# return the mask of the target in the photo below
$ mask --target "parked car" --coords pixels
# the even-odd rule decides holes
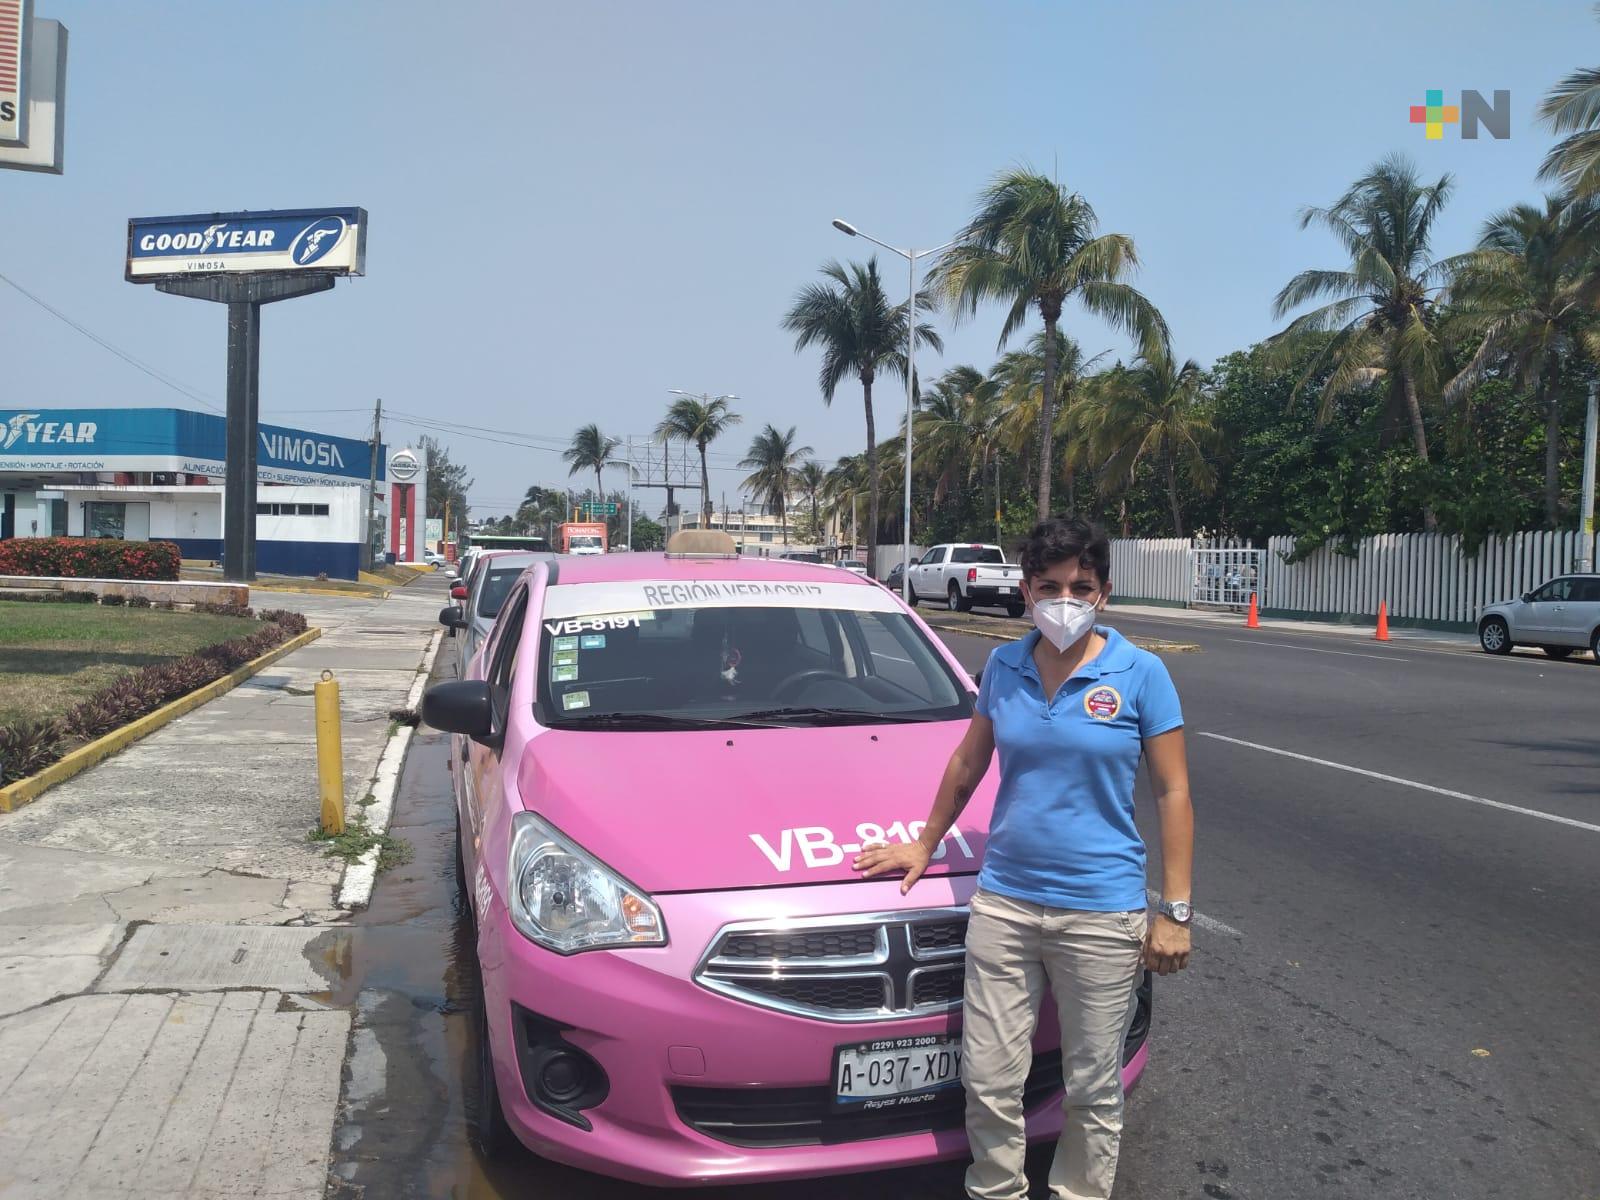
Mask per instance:
[[[930,547],[910,569],[911,603],[921,600],[943,601],[951,611],[967,612],[975,605],[1004,607],[1012,617],[1021,616],[1026,609],[1021,590],[1022,575],[1020,566],[1007,563],[1000,546],[980,544],[942,544]]]
[[[864,561],[856,559],[843,559],[835,563],[836,567],[857,575],[866,576],[870,573]]]
[[[533,563],[554,559],[554,554],[516,551],[486,551],[481,554],[476,570],[466,586],[466,595],[457,605],[443,610],[439,618],[455,639],[457,658],[457,678],[466,678],[468,665],[486,640],[506,598],[517,578]]]
[[[882,582],[883,586],[898,595],[902,592],[902,585],[904,574],[904,563],[896,562],[891,568],[887,576]]]
[[[814,551],[784,551],[778,556],[781,561],[799,562],[817,564],[822,564],[823,560],[820,554]]]
[[[424,560],[427,565],[436,568],[440,568],[447,565],[446,557],[441,553],[429,551],[424,554]]]
[[[973,684],[956,659],[899,600],[874,583],[825,566],[738,556],[723,538],[725,554],[638,554],[542,562],[516,580],[487,643],[462,680],[434,685],[422,701],[425,722],[451,734],[460,891],[473,916],[481,977],[478,1048],[471,1060],[475,1142],[491,1155],[517,1140],[548,1159],[654,1186],[818,1178],[967,1156],[958,1068],[965,923],[995,797],[993,772],[973,797],[914,893],[902,897],[898,878],[863,880],[850,863],[865,842],[912,840],[973,708]],[[1052,1140],[1061,1127],[1059,1033],[1047,1004],[1035,1034],[1025,1099],[1031,1137]],[[1124,1082],[1134,1084],[1146,1064],[1150,993],[1146,976],[1123,1054]]]
[[[1575,651],[1587,648],[1600,664],[1600,574],[1570,574],[1552,580],[1518,599],[1487,605],[1479,612],[1478,629],[1482,649],[1491,654],[1508,654],[1515,645],[1536,645],[1552,658],[1565,658]]]

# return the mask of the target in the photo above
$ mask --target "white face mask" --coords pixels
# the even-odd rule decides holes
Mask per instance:
[[[1064,651],[1092,629],[1099,611],[1096,605],[1070,597],[1035,601],[1033,608],[1033,621],[1042,636],[1060,651]]]

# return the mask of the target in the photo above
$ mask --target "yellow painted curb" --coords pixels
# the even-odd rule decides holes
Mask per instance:
[[[262,583],[257,581],[249,584],[251,591],[341,596],[388,599],[390,592],[385,588],[379,588],[373,585],[354,585],[343,588],[334,588],[320,587],[313,583],[301,585]]]
[[[0,789],[0,813],[8,813],[31,801],[48,789],[77,775],[199,706],[231,690],[283,657],[320,637],[321,629],[312,628],[216,680],[167,704],[140,718],[71,752],[43,770]]]

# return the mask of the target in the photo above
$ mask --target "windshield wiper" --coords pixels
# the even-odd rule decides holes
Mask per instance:
[[[791,722],[797,719],[808,719],[816,724],[923,723],[944,719],[911,713],[859,710],[837,707],[815,706],[792,706],[749,712],[740,715],[748,719]]]
[[[553,729],[722,729],[732,727],[761,728],[782,728],[779,723],[754,719],[755,714],[723,717],[699,717],[676,714],[641,711],[599,713],[568,717],[552,724]]]

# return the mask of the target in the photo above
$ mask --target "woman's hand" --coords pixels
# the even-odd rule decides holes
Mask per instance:
[[[1157,914],[1150,925],[1145,941],[1143,956],[1145,966],[1160,975],[1174,974],[1187,966],[1191,950],[1191,934],[1188,926],[1177,922],[1163,914]]]
[[[853,861],[852,868],[868,878],[903,870],[906,876],[901,885],[901,895],[908,894],[911,888],[924,873],[930,860],[931,852],[919,840],[906,844],[871,843],[865,846]]]

